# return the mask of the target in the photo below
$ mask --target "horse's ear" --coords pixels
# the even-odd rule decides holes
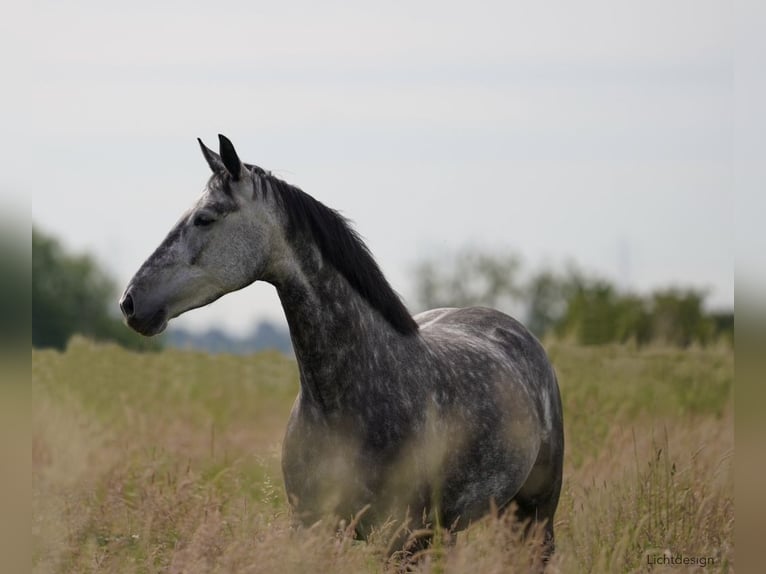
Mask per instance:
[[[223,163],[220,156],[213,151],[206,147],[200,138],[197,138],[203,155],[209,166],[214,173],[222,173],[226,168]]]
[[[243,166],[237,154],[233,145],[230,140],[221,134],[219,134],[220,155],[222,162],[234,181],[238,181]]]

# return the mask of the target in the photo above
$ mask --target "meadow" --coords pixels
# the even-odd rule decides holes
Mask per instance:
[[[413,564],[385,560],[385,549],[392,532],[384,526],[368,543],[354,540],[350,530],[328,520],[308,529],[292,530],[279,468],[282,437],[299,382],[296,362],[275,352],[243,357],[166,350],[159,353],[137,353],[75,337],[64,352],[32,350],[33,412],[33,573],[108,572],[372,573],[405,569],[425,573],[499,573],[528,571],[537,558],[536,541],[522,541],[518,527],[506,517],[491,515],[455,537],[439,532],[432,547]],[[734,572],[733,436],[733,352],[730,346],[680,349],[624,346],[581,347],[556,341],[545,344],[559,377],[564,405],[566,448],[563,492],[555,521],[557,549],[547,572]]]

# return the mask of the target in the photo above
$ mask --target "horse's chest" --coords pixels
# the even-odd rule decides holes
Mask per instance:
[[[307,521],[328,513],[343,513],[345,506],[357,509],[374,499],[387,465],[391,465],[406,443],[404,424],[393,416],[386,419],[385,406],[370,420],[364,420],[359,414],[327,419],[320,419],[302,410],[298,403],[291,416],[283,446],[283,472],[289,501],[301,516],[303,512]]]

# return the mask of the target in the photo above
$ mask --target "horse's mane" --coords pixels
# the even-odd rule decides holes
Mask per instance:
[[[344,277],[353,288],[399,332],[406,335],[417,333],[418,326],[396,293],[388,282],[365,244],[346,218],[293,185],[287,183],[258,167],[247,164],[252,173],[269,184],[261,186],[267,194],[270,187],[287,216],[289,237],[307,235],[313,239],[323,257]]]

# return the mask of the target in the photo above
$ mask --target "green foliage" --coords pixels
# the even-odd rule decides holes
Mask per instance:
[[[705,345],[712,339],[714,323],[703,311],[704,294],[694,290],[687,290],[669,289],[655,292],[652,297],[652,322],[653,338],[669,344],[685,347],[696,341]]]
[[[111,340],[128,347],[139,349],[159,349],[159,341],[143,338],[129,331],[111,311],[116,305],[117,291],[113,282],[98,266],[92,258],[86,255],[69,255],[55,239],[33,228],[32,237],[32,344],[36,347],[48,347],[63,349],[71,336],[78,333],[100,340]]]
[[[567,310],[567,301],[569,297],[569,292],[579,283],[579,277],[572,272],[569,281],[563,281],[550,270],[542,270],[530,279],[525,290],[527,305],[526,325],[534,333],[542,335],[553,329]]]
[[[572,265],[561,274],[546,268],[534,273],[525,282],[519,279],[521,267],[519,258],[512,254],[494,255],[468,249],[459,253],[452,264],[433,261],[422,262],[415,270],[416,293],[423,308],[481,305],[493,307],[513,314],[519,307],[525,310],[525,324],[540,338],[552,332],[560,338],[568,338],[584,345],[633,342],[639,345],[655,343],[686,347],[694,343],[706,345],[717,340],[733,343],[733,313],[710,314],[704,310],[705,292],[693,289],[661,289],[645,297],[620,291],[610,282],[600,278],[589,277]]]
[[[686,347],[694,343],[705,345],[713,341],[715,332],[715,321],[704,311],[704,293],[694,290],[667,289],[656,291],[647,298],[617,292],[611,284],[602,280],[590,280],[579,285],[567,302],[566,312],[555,326],[556,333],[560,336],[572,336],[578,343],[586,345],[633,341],[640,345],[654,342],[681,347]]]
[[[17,346],[29,337],[29,329],[30,289],[31,277],[28,248],[28,226],[24,226],[23,219],[13,218],[6,213],[0,213],[0,317],[0,348],[6,350]]]
[[[556,326],[560,334],[564,334],[568,331],[574,330],[578,341],[585,345],[606,343],[615,340],[617,328],[617,316],[614,312],[616,296],[614,288],[608,282],[599,281],[590,287],[580,286],[567,303],[566,312],[562,320]]]

